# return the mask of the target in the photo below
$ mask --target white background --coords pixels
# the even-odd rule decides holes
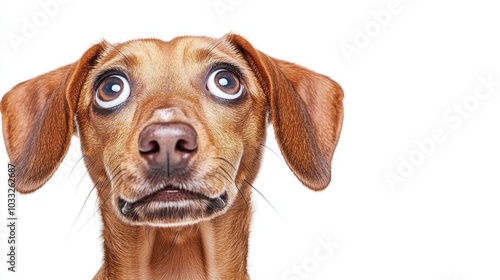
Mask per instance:
[[[0,8],[1,20],[0,95],[18,83],[78,59],[88,47],[102,39],[115,42],[142,37],[156,37],[167,40],[180,35],[204,35],[218,37],[228,32],[236,32],[244,36],[259,49],[273,56],[300,64],[335,79],[345,89],[345,123],[333,162],[333,181],[325,191],[315,193],[300,185],[283,161],[271,133],[267,144],[278,156],[267,149],[259,178],[254,184],[278,212],[254,191],[255,211],[250,243],[249,269],[253,279],[422,280],[500,280],[500,86],[493,87],[490,95],[479,100],[474,95],[476,88],[488,93],[480,82],[481,78],[500,82],[500,8],[496,1],[363,0],[357,1],[296,1],[233,0],[150,1],[84,1],[70,0],[48,15],[40,4],[50,0],[31,1],[3,1]],[[99,224],[94,193],[85,201],[93,185],[85,175],[85,167],[78,160],[80,152],[76,138],[67,158],[51,181],[34,194],[18,197],[17,273],[8,272],[6,264],[6,208],[7,156],[2,142],[1,148],[0,193],[0,279],[91,279],[100,266],[102,256]],[[435,129],[442,131],[444,139],[425,155],[415,143],[431,137]],[[326,258],[315,259],[315,251],[322,250],[321,239],[335,244]],[[27,37],[21,33],[28,21],[34,23],[38,15],[38,28]],[[389,171],[405,180],[391,187],[384,177]],[[464,118],[451,111],[465,101],[467,108]],[[14,33],[26,41],[17,47],[10,41]],[[217,12],[213,4],[230,5],[225,12]],[[357,52],[347,56],[342,50],[348,44]],[[413,168],[400,166],[406,160],[413,160]],[[293,267],[303,272],[294,275]],[[453,122],[442,116],[454,117]]]

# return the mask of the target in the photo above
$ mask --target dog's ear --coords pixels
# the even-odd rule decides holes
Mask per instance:
[[[99,56],[105,46],[104,42],[93,46],[87,50],[80,60],[72,64],[57,69],[17,85],[2,97],[1,104],[3,134],[8,154],[12,164],[16,166],[16,189],[22,193],[30,193],[40,188],[52,175],[62,161],[69,147],[74,128],[74,116],[81,88],[89,71]]]
[[[229,42],[242,54],[255,74],[268,99],[271,122],[274,129],[278,144],[288,165],[304,185],[314,190],[322,190],[329,184],[331,177],[331,163],[334,151],[339,138],[343,119],[343,91],[337,83],[325,76],[291,63],[272,58],[253,48],[251,44],[240,36],[233,34],[229,34],[224,37]]]

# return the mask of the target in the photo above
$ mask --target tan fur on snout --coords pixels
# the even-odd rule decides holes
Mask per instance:
[[[324,189],[330,183],[331,161],[341,130],[343,111],[342,103],[343,93],[339,85],[327,77],[291,63],[272,58],[255,49],[241,36],[230,34],[218,39],[203,37],[180,37],[168,42],[152,39],[136,40],[114,45],[103,42],[92,47],[76,62],[20,84],[7,93],[1,101],[4,138],[10,158],[20,171],[16,185],[19,192],[28,193],[37,190],[50,178],[64,157],[72,135],[78,135],[89,175],[96,184],[103,224],[104,261],[95,279],[248,279],[246,262],[251,211],[251,185],[260,167],[268,122],[273,125],[279,146],[288,165],[304,185],[314,190]],[[99,95],[101,85],[113,78],[126,84],[105,84],[104,90],[111,96],[110,90],[130,88],[130,95],[116,106],[105,108],[96,99],[117,97]],[[241,95],[230,96],[214,94],[206,81],[222,70],[224,82],[218,87],[240,85]],[[163,157],[158,156],[166,147],[174,149]]]

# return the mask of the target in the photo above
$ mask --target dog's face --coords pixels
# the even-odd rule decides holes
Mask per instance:
[[[260,165],[267,124],[272,123],[279,146],[287,163],[300,181],[313,190],[323,189],[329,184],[331,161],[340,132],[343,114],[342,103],[343,93],[338,84],[326,77],[291,63],[274,59],[253,48],[248,42],[239,36],[229,34],[217,40],[204,37],[180,37],[168,42],[152,39],[130,41],[116,46],[103,42],[90,48],[79,61],[17,85],[2,100],[3,131],[9,157],[19,170],[17,190],[25,194],[37,190],[50,178],[66,154],[72,134],[80,137],[85,162],[99,194],[100,206],[129,224],[171,226],[183,225],[213,218],[229,210],[238,197],[247,194]]]
[[[105,45],[100,58],[90,72],[81,91],[77,113],[78,131],[87,163],[97,170],[105,170],[104,178],[94,178],[112,183],[96,187],[110,190],[99,190],[106,195],[117,215],[127,222],[137,224],[175,225],[195,222],[213,217],[225,211],[231,204],[248,172],[245,166],[248,162],[259,161],[259,151],[263,143],[266,124],[266,103],[255,77],[245,61],[229,46],[208,38],[184,38],[166,42],[155,40],[132,41],[116,46]]]

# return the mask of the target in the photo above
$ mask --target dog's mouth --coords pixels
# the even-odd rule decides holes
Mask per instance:
[[[228,203],[228,195],[226,191],[215,197],[209,197],[201,193],[187,190],[168,185],[157,191],[132,202],[119,197],[117,205],[119,211],[124,218],[129,222],[141,224],[150,224],[168,226],[193,223],[203,220],[209,219],[225,209]]]

